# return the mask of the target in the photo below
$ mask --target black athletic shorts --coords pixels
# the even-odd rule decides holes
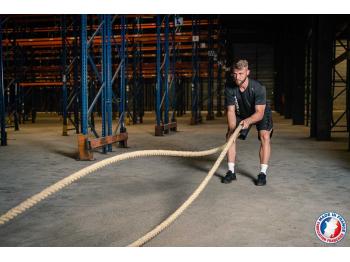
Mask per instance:
[[[262,120],[258,122],[255,124],[256,126],[257,131],[264,130],[271,131],[270,136],[271,137],[272,137],[273,131],[273,129],[272,112],[270,108],[271,107],[266,107]],[[249,132],[252,125],[248,127],[250,128],[244,129],[243,128],[240,132],[240,136],[237,138],[244,140],[247,138]],[[236,116],[236,126],[240,125],[239,124],[243,119],[238,116]],[[258,138],[260,141],[260,135],[258,131]]]

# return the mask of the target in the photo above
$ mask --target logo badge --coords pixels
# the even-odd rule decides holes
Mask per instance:
[[[343,239],[345,235],[347,228],[346,222],[344,218],[340,215],[334,212],[327,212],[325,213],[324,213],[316,220],[315,229],[316,234],[320,240],[326,243],[336,243]]]

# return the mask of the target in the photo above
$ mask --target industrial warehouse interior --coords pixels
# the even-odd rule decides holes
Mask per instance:
[[[350,216],[350,16],[346,14],[199,14],[192,13],[114,14],[71,14],[0,14],[0,249],[10,247],[251,247],[346,247],[349,254],[350,238],[347,229]],[[249,106],[250,116],[242,117],[249,94],[241,89],[246,85],[255,97]],[[230,93],[235,88],[242,100],[231,102]],[[239,72],[248,72],[246,78],[238,84]],[[266,152],[267,144],[271,146],[271,157],[263,160]],[[264,102],[257,102],[260,88],[264,93]],[[268,128],[260,128],[266,117],[270,117]],[[235,160],[229,160],[234,146],[236,150]],[[245,129],[250,132],[246,137],[242,135]],[[262,118],[254,119],[260,112]]]

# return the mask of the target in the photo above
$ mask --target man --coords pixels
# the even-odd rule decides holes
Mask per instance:
[[[266,89],[258,81],[248,78],[250,72],[248,66],[248,60],[238,60],[233,67],[233,81],[228,83],[225,89],[225,95],[227,106],[227,115],[228,127],[227,138],[232,134],[238,124],[243,126],[239,138],[245,140],[252,125],[255,124],[258,131],[258,137],[261,142],[259,154],[261,170],[257,178],[256,185],[261,186],[266,185],[266,176],[271,150],[270,139],[272,135],[273,131],[272,113],[270,107],[266,102]],[[234,142],[227,153],[228,165],[228,171],[225,177],[222,178],[222,183],[230,183],[236,179],[235,169],[236,145]]]

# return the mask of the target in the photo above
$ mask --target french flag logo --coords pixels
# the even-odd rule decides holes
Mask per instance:
[[[315,229],[316,234],[320,240],[326,243],[336,243],[340,241],[340,240],[344,238],[346,231],[346,224],[345,220],[342,216],[337,213],[333,212],[327,212],[325,213],[324,213],[316,220]]]

